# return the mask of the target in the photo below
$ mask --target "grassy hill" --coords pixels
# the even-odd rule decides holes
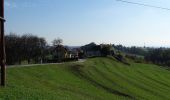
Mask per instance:
[[[170,71],[155,65],[148,64],[130,63],[132,65],[126,65],[117,61],[113,58],[104,58],[93,58],[89,59],[85,62],[81,63],[68,63],[57,65],[49,65],[26,67],[20,67],[8,68],[7,73],[7,81],[8,83],[6,88],[0,88],[0,99],[11,100],[42,100],[100,100],[127,99],[125,100],[132,99],[143,99],[141,100],[147,99],[154,100],[159,99],[161,100],[170,99]]]

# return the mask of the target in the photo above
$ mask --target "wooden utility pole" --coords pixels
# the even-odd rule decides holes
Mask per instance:
[[[0,58],[1,72],[1,86],[5,86],[6,84],[6,66],[5,63],[6,65],[6,61],[5,46],[4,31],[4,21],[5,23],[4,14],[4,0],[0,0]]]

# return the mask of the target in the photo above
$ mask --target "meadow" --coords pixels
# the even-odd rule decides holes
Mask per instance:
[[[92,58],[88,59],[84,62],[73,62],[61,64],[47,65],[41,65],[25,67],[17,67],[7,68],[7,85],[5,88],[1,87],[0,90],[0,99],[5,100],[129,100],[133,99],[142,100],[165,100],[170,99],[170,71],[166,68],[151,64],[135,63],[133,61],[129,61],[130,65],[124,64],[111,57],[98,57],[96,58]]]

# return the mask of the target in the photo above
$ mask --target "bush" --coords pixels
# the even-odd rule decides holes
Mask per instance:
[[[125,57],[120,53],[116,55],[115,54],[115,58],[119,61],[127,65],[130,65],[127,61]]]

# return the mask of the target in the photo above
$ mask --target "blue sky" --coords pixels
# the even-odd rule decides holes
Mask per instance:
[[[165,10],[147,7],[119,2],[115,0],[5,0],[5,6],[6,28],[6,32],[8,35],[11,31],[18,34],[31,33],[46,38],[49,43],[55,38],[59,37],[63,39],[65,45],[79,46],[86,44],[90,42],[95,42],[99,44],[102,43],[107,43],[122,44],[128,46],[133,46],[131,45],[139,46],[143,46],[145,42],[146,46],[157,46],[155,47],[161,46],[170,47],[170,10]],[[129,0],[127,1],[138,2],[158,6],[170,8],[170,0]]]

